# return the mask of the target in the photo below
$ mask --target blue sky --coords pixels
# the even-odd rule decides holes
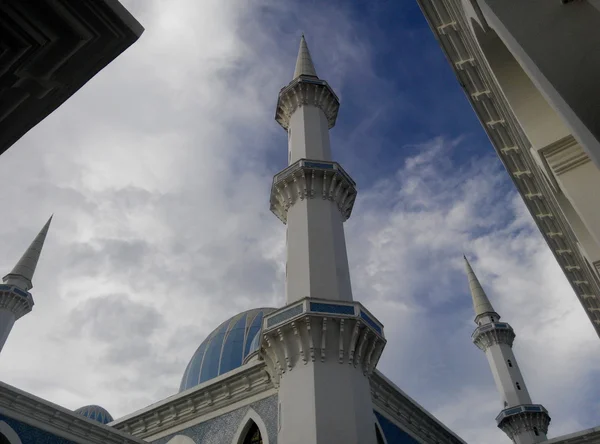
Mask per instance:
[[[513,188],[415,2],[383,0],[366,1],[184,0],[163,1],[131,0],[123,2],[147,29],[139,41],[0,158],[0,174],[16,179],[4,182],[0,203],[6,209],[0,233],[3,246],[0,268],[8,271],[51,213],[55,215],[34,283],[35,311],[18,321],[0,358],[0,377],[8,383],[73,409],[93,402],[104,406],[117,418],[176,392],[188,360],[207,334],[226,318],[251,307],[283,305],[285,227],[267,210],[271,176],[286,166],[286,135],[273,119],[278,90],[291,79],[301,32],[305,33],[319,76],[329,82],[341,99],[339,119],[331,134],[334,156],[359,184],[359,196],[346,230],[354,296],[385,323],[388,345],[378,367],[399,386],[468,442],[507,443],[493,419],[502,407],[484,356],[470,341],[473,313],[461,262],[466,252],[497,310],[517,331],[515,350],[533,400],[544,404],[552,414],[551,437],[597,425],[600,343],[580,305]]]

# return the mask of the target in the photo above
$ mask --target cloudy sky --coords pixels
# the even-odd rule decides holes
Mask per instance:
[[[507,443],[493,419],[502,407],[483,353],[472,344],[473,316],[461,255],[466,252],[496,308],[517,332],[515,350],[534,401],[545,404],[552,416],[551,437],[598,425],[599,406],[600,344],[584,312],[546,246],[474,116],[414,0],[299,1],[253,0],[122,0],[146,29],[141,39],[0,158],[0,174],[3,178],[0,269],[8,272],[52,212],[55,216],[34,282],[35,311],[17,322],[0,358],[0,379],[71,409],[97,402],[119,417],[176,392],[186,364],[203,338],[225,318],[255,306],[283,306],[285,227],[268,210],[269,181],[287,162],[287,138],[273,118],[278,90],[291,80],[300,34],[305,32],[319,75],[330,82],[342,101],[337,125],[331,133],[334,156],[359,183],[359,197],[346,229],[354,293],[385,325],[389,343],[378,368],[468,442]]]

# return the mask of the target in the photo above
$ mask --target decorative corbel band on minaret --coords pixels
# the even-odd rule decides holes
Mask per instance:
[[[32,296],[29,292],[21,290],[21,289],[13,285],[0,284],[0,309],[5,309],[13,313],[15,317],[15,320],[17,320],[26,314],[32,311],[34,303]]]
[[[490,346],[498,344],[506,344],[511,347],[512,347],[516,335],[512,327],[507,323],[494,323],[492,324],[486,324],[475,329],[472,335],[473,341],[478,348],[485,352]]]
[[[305,298],[293,305],[285,307],[266,316],[263,320],[262,335],[262,354],[274,383],[278,385],[282,377],[298,366],[317,361],[323,362],[330,361],[352,366],[370,376],[375,369],[386,343],[382,324],[358,302],[339,303],[324,299]]]
[[[503,410],[496,418],[498,427],[512,439],[516,436],[526,432],[532,432],[537,430],[545,435],[547,434],[549,425],[551,420],[547,410],[540,404],[531,404],[527,405],[521,405]]]
[[[339,99],[335,93],[326,81],[310,76],[300,76],[292,81],[289,85],[282,89],[279,94],[275,119],[287,132],[291,117],[295,110],[304,105],[311,105],[321,109],[325,114],[330,129],[335,126],[336,121],[339,109]]]
[[[270,200],[270,209],[283,223],[287,223],[287,213],[289,208],[299,200],[314,198],[319,198],[335,202],[343,217],[344,222],[350,217],[357,194],[356,184],[337,162],[317,161],[301,159],[274,176]]]

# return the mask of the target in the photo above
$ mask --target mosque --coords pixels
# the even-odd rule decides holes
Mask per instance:
[[[343,224],[350,217],[357,194],[355,182],[333,157],[328,132],[335,125],[340,103],[332,87],[318,76],[303,35],[292,80],[278,95],[275,119],[288,134],[288,166],[274,176],[270,196],[270,209],[287,227],[285,307],[257,307],[227,319],[205,338],[191,358],[183,374],[178,393],[116,420],[103,408],[92,404],[72,411],[0,382],[0,444],[69,443],[246,444],[342,443],[347,444],[456,444],[465,442],[376,369],[387,342],[384,327],[363,303],[353,300]],[[475,314],[474,344],[486,354],[500,397],[497,424],[515,444],[529,444],[541,442],[569,444],[600,443],[600,428],[547,440],[550,412],[532,400],[512,349],[516,334],[510,325],[500,319],[465,256],[465,266]],[[0,352],[17,320],[33,310],[33,278],[52,219],[51,217],[0,286]]]

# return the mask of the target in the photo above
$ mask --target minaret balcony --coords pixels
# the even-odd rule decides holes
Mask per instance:
[[[11,285],[0,284],[0,309],[9,310],[14,314],[16,319],[18,319],[24,315],[31,312],[34,302],[31,294],[15,286]]]
[[[368,376],[372,373],[376,366],[386,343],[383,326],[360,302],[341,302],[307,297],[295,303],[282,308],[270,314],[263,319],[260,353],[267,365],[276,385],[285,374],[292,371],[295,367],[317,363],[329,363],[334,362],[353,366]]]
[[[270,209],[283,223],[287,223],[287,210],[298,201],[311,198],[320,198],[335,202],[342,215],[344,221],[350,217],[357,194],[356,184],[337,162],[301,159],[274,176],[270,199]]]
[[[524,432],[537,430],[542,433],[547,434],[549,424],[551,420],[547,410],[541,404],[525,404],[502,410],[496,418],[497,426],[502,429],[512,440],[514,436]]]
[[[501,343],[506,344],[512,347],[516,335],[510,324],[506,323],[489,323],[476,328],[472,335],[472,340],[479,348],[485,352],[490,346]]]
[[[304,105],[311,105],[321,109],[325,115],[330,129],[335,125],[339,109],[339,99],[327,82],[312,76],[300,76],[281,90],[279,94],[275,119],[287,132],[291,117],[296,109]]]

